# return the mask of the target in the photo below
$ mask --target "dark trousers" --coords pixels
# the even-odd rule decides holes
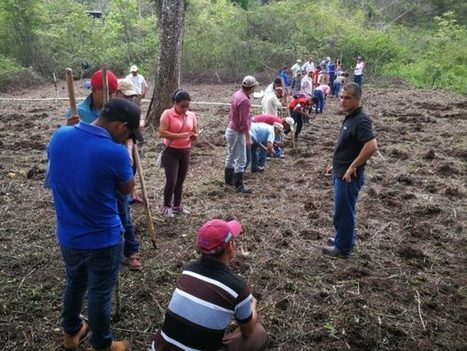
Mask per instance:
[[[334,177],[334,199],[335,203],[334,208],[335,246],[344,254],[350,254],[355,243],[356,204],[359,192],[364,183],[364,172],[359,170],[357,178],[352,178],[352,182],[348,183],[339,177]]]
[[[355,75],[354,78],[354,82],[360,85],[361,87],[363,83],[363,75]]]
[[[296,125],[295,138],[297,138],[301,131],[303,126],[303,117],[302,113],[295,111],[290,111],[291,115],[292,119],[293,118]]]
[[[172,197],[174,207],[181,206],[182,194],[184,181],[188,172],[190,160],[190,149],[178,149],[167,147],[163,153],[161,162],[165,170],[166,180],[164,191],[164,206],[172,207]]]
[[[112,300],[112,290],[117,279],[122,255],[122,243],[108,248],[90,250],[61,247],[62,255],[65,264],[67,276],[64,298],[63,325],[64,332],[70,335],[74,335],[79,331],[82,322],[80,316],[86,291],[88,296],[88,316],[91,333],[90,343],[96,349],[107,349],[112,343],[113,335],[110,329]]]
[[[139,250],[139,243],[137,238],[134,224],[132,222],[129,206],[129,196],[121,193],[117,191],[116,196],[117,203],[118,207],[118,211],[121,222],[124,229],[124,256],[128,257],[138,252]]]

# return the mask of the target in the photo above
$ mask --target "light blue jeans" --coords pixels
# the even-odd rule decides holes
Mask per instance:
[[[225,134],[225,138],[227,142],[227,154],[225,162],[225,168],[233,168],[235,173],[243,173],[245,170],[247,158],[246,151],[246,139],[245,134],[231,129],[227,127]]]

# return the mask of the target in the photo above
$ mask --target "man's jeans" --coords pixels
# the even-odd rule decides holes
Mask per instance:
[[[323,91],[316,89],[315,89],[314,93],[314,97],[318,100],[315,105],[315,110],[316,114],[321,113],[323,113],[324,105],[324,95]]]
[[[118,191],[116,193],[116,198],[118,207],[118,211],[121,222],[124,229],[124,240],[125,238],[124,247],[124,256],[128,257],[138,252],[139,250],[139,243],[137,239],[135,231],[135,227],[132,222],[130,213],[129,204],[130,200],[128,195],[123,194]]]
[[[251,162],[251,171],[256,170],[260,167],[264,167],[266,162],[267,153],[266,151],[260,144],[253,140],[250,152],[247,153],[247,167],[250,162]]]
[[[234,173],[243,173],[245,170],[247,158],[246,147],[246,139],[245,134],[236,131],[229,128],[227,128],[225,133],[225,137],[227,142],[227,154],[225,162],[225,168],[234,168]]]
[[[354,82],[360,85],[360,87],[362,87],[363,81],[363,75],[355,75],[354,78]]]
[[[113,338],[110,328],[112,297],[112,290],[116,282],[122,257],[122,243],[108,248],[92,250],[73,249],[61,247],[62,254],[66,268],[67,278],[64,296],[63,323],[64,332],[70,335],[76,335],[80,328],[82,322],[80,316],[86,291],[88,291],[88,317],[90,329],[92,333],[90,341],[92,346],[96,349],[105,349],[109,347]]]
[[[336,233],[335,236],[335,246],[344,254],[350,254],[355,243],[355,208],[359,192],[364,183],[364,173],[362,170],[357,178],[352,178],[352,182],[348,183],[340,178],[334,176],[334,198],[335,202],[334,211],[334,225]]]

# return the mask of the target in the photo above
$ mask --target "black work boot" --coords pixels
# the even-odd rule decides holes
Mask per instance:
[[[243,183],[243,172],[239,173],[234,173],[234,184],[236,188],[237,192],[244,193],[252,193],[252,190],[246,187],[245,186]]]
[[[225,178],[225,184],[234,186],[234,169],[232,168],[225,168],[224,176]]]

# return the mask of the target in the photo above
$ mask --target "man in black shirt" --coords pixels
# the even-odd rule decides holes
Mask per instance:
[[[352,82],[345,85],[342,90],[340,100],[343,111],[347,113],[342,125],[334,151],[332,169],[333,175],[335,204],[334,209],[334,217],[335,237],[330,240],[332,246],[323,246],[323,254],[336,257],[349,257],[355,242],[355,209],[359,191],[364,183],[364,167],[366,162],[378,149],[375,133],[372,128],[372,122],[361,106],[361,99],[362,91],[360,85]]]

